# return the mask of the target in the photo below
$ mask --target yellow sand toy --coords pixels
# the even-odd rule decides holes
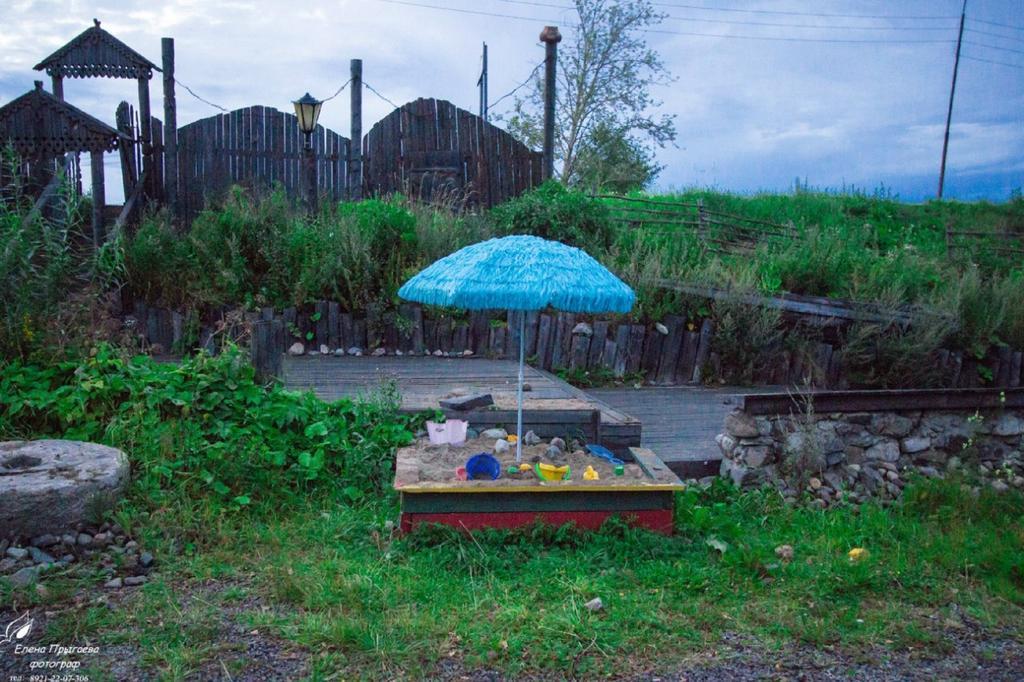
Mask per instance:
[[[556,466],[544,463],[536,463],[534,466],[535,473],[540,480],[545,481],[552,481],[569,480],[570,476],[570,465]]]
[[[598,472],[589,464],[583,474],[583,480],[599,480],[600,478]]]

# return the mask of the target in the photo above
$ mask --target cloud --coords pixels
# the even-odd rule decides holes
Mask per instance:
[[[675,18],[664,23],[664,30],[732,36],[712,37],[654,34],[647,36],[677,80],[655,90],[663,112],[677,114],[678,145],[659,151],[662,187],[710,184],[736,191],[790,188],[795,176],[824,187],[888,185],[907,198],[927,198],[938,170],[952,62],[952,44],[869,44],[753,41],[734,36],[763,35],[827,39],[842,37],[955,38],[955,32],[923,30],[922,26],[952,27],[956,21],[869,21],[788,15],[721,13],[662,7]],[[205,98],[231,109],[258,103],[284,109],[306,91],[325,98],[348,79],[350,58],[364,59],[364,80],[397,104],[425,95],[447,99],[475,111],[482,41],[488,42],[492,101],[520,83],[544,56],[536,37],[546,21],[559,20],[567,41],[573,39],[568,12],[489,0],[436,0],[427,4],[539,18],[534,22],[402,6],[373,0],[334,0],[317,4],[254,0],[109,0],[99,3],[76,0],[7,0],[0,9],[0,104],[20,95],[42,76],[31,66],[99,18],[106,28],[155,62],[159,62],[161,36],[175,37],[178,78]],[[950,145],[948,183],[960,196],[1004,199],[1010,188],[1024,184],[1024,70],[964,60],[961,65]],[[119,100],[136,98],[133,82],[94,79],[65,82],[69,101],[109,122]],[[972,10],[972,16],[1024,26],[1024,4],[990,3]],[[347,136],[349,97],[346,91],[323,107],[322,122]],[[185,124],[218,112],[178,88],[179,124]],[[369,91],[364,93],[364,130],[391,110],[391,106]],[[956,15],[955,3],[942,2],[909,12],[895,5],[873,13]],[[808,12],[808,4],[794,0],[760,0],[742,8]],[[1024,65],[1021,57],[971,44],[964,53]],[[835,0],[826,11],[839,14],[869,14],[860,1]],[[834,25],[917,26],[915,31],[862,31],[827,28]],[[808,25],[804,28],[708,23],[708,19]],[[160,117],[160,80],[151,82],[154,113]],[[998,39],[973,35],[972,42],[1010,46]]]

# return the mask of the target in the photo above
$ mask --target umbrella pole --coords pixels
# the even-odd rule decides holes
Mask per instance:
[[[517,429],[516,452],[516,462],[518,465],[521,461],[521,454],[523,434],[522,433],[522,415],[524,371],[525,329],[525,315],[526,311],[520,311],[519,350],[518,384],[517,407]]]

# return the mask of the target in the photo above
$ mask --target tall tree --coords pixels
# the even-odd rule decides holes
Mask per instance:
[[[672,79],[658,53],[647,45],[643,32],[662,21],[666,15],[656,12],[648,0],[574,0],[579,23],[569,31],[559,50],[555,127],[556,174],[565,184],[578,184],[609,175],[608,164],[617,157],[637,170],[638,164],[648,169],[642,184],[648,182],[659,170],[651,161],[654,149],[673,142],[676,135],[673,115],[651,113],[660,103],[651,93],[652,87],[669,83]],[[543,133],[543,82],[538,78],[528,96],[517,99],[508,126],[510,131],[535,149],[540,145]],[[594,168],[594,163],[604,166],[603,170]]]

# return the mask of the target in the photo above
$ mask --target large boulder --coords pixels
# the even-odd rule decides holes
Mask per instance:
[[[118,499],[128,478],[128,463],[124,453],[117,449],[93,443],[63,440],[0,441],[0,537],[34,536],[65,531],[86,520],[91,511],[108,506]]]

